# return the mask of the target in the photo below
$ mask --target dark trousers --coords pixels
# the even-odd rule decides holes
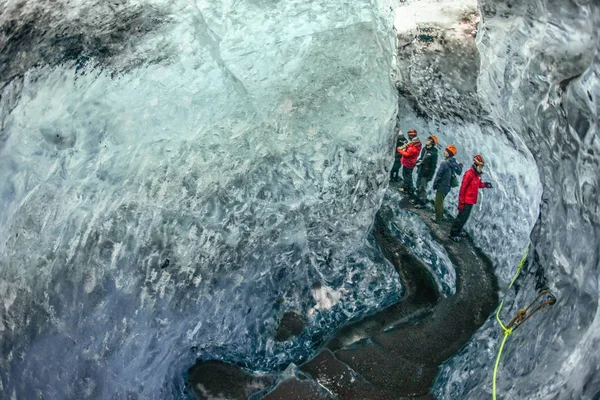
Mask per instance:
[[[414,189],[412,173],[414,168],[406,168],[404,165],[402,169],[403,181],[403,188],[408,192],[412,192]]]
[[[445,194],[439,191],[436,192],[435,203],[435,213],[436,217],[435,217],[437,222],[442,222],[444,213],[444,208],[443,206],[444,200],[446,196]]]
[[[458,214],[451,228],[450,236],[458,236],[466,223],[469,217],[472,210],[473,205],[465,204],[462,210]]]
[[[423,204],[425,204],[427,199],[427,196],[426,191],[427,185],[431,178],[424,178],[423,176],[419,175],[417,177],[417,186],[416,188],[418,201]]]
[[[401,165],[402,164],[398,161],[395,161],[392,168],[391,173],[390,179],[395,180],[397,180],[399,176],[399,172]]]

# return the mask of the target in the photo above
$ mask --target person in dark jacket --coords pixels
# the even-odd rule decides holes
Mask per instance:
[[[488,182],[481,182],[481,176],[484,164],[484,160],[479,154],[474,157],[474,163],[471,169],[468,170],[463,177],[459,193],[459,201],[458,208],[459,212],[451,228],[450,234],[450,238],[455,241],[459,241],[462,236],[464,236],[462,230],[470,215],[473,205],[477,203],[479,189],[484,188],[492,188],[492,184]]]
[[[400,153],[398,153],[397,149],[407,143],[407,138],[403,135],[402,131],[399,131],[396,139],[395,156],[394,163],[391,172],[390,180],[395,181],[395,182],[400,181],[399,172],[401,165],[401,157]]]
[[[409,140],[409,142],[397,149],[398,152],[401,156],[401,162],[403,169],[403,184],[402,191],[411,194],[414,190],[412,172],[416,165],[417,160],[421,151],[422,146],[420,141],[417,136],[417,131],[414,129],[410,129],[407,133]]]
[[[417,179],[417,198],[416,202],[418,207],[423,207],[426,203],[427,196],[426,193],[426,188],[429,181],[431,181],[434,175],[437,164],[438,152],[437,147],[438,140],[436,136],[429,136],[426,141],[425,147],[422,151],[420,156],[416,164],[418,168]]]
[[[436,192],[435,203],[435,216],[433,221],[438,223],[442,221],[444,212],[443,202],[445,198],[452,188],[451,184],[453,175],[461,176],[462,172],[463,164],[456,161],[455,157],[457,150],[454,145],[451,144],[446,147],[444,154],[445,160],[441,163],[434,180],[433,188]]]

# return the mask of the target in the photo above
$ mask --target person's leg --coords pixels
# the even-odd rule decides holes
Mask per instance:
[[[445,197],[445,195],[441,191],[437,191],[436,193],[435,204],[435,212],[436,214],[435,218],[436,222],[442,222],[443,218],[444,210],[443,205]]]
[[[413,176],[413,172],[414,168],[412,169],[410,169],[410,171],[408,174],[408,181],[409,193],[414,193],[415,189],[415,186]]]
[[[423,185],[423,204],[426,204],[427,202],[427,189],[428,185],[432,180],[431,176],[430,178],[426,179]]]
[[[415,183],[413,178],[413,174],[414,168],[410,170],[409,179],[409,185],[410,191],[414,193],[415,189]]]
[[[458,214],[451,228],[450,235],[452,237],[458,236],[466,223],[470,215],[472,209],[472,205],[465,204],[462,211],[461,209]]]
[[[418,174],[417,180],[417,184],[416,193],[418,201],[421,204],[426,204],[426,191],[427,179],[419,175]]]
[[[400,167],[402,165],[398,162],[394,162],[391,172],[391,179],[395,181],[398,180]]]
[[[413,183],[412,175],[413,169],[411,168],[407,168],[403,166],[402,171],[403,169],[403,187],[406,192],[412,192],[414,188]]]
[[[464,221],[459,231],[458,232],[459,236],[463,231],[464,225],[465,225],[469,218],[473,208],[473,205],[469,205],[467,203],[464,207],[465,211],[466,209],[466,214],[464,218]],[[465,234],[466,236],[466,231]]]

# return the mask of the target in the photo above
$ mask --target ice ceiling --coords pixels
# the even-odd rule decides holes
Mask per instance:
[[[373,242],[369,229],[386,190],[396,120],[404,131],[413,126],[459,145],[465,163],[475,151],[485,156],[496,188],[475,210],[469,229],[494,261],[501,284],[507,284],[531,236],[532,252],[517,289],[504,292],[506,314],[513,314],[545,284],[558,296],[559,304],[513,335],[505,353],[498,387],[506,398],[596,399],[600,396],[598,284],[600,235],[598,100],[600,93],[599,48],[600,6],[590,0],[481,1],[473,83],[456,77],[452,62],[436,68],[406,68],[433,65],[418,53],[396,58],[401,38],[437,18],[443,26],[452,13],[422,13],[434,2],[250,0],[92,3],[43,1],[2,4],[0,130],[0,389],[14,398],[182,398],[184,370],[199,356],[238,362],[254,370],[270,370],[310,355],[320,338],[347,319],[361,316],[399,298],[402,288],[394,271]],[[434,390],[439,398],[490,398],[491,369],[501,334],[491,318],[467,346],[442,369]],[[305,334],[281,344],[271,339],[279,316],[290,309],[309,316]]]

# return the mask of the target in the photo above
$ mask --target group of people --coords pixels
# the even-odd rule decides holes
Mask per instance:
[[[402,186],[400,190],[411,196],[411,201],[419,208],[425,207],[427,197],[426,192],[428,183],[433,179],[433,188],[436,192],[435,201],[435,216],[431,219],[437,223],[442,222],[444,211],[443,204],[445,198],[452,188],[458,185],[458,177],[462,174],[463,164],[456,161],[457,148],[451,144],[445,147],[443,155],[445,159],[436,171],[438,156],[438,138],[432,135],[428,137],[423,147],[415,129],[410,129],[407,133],[408,139],[400,132],[397,138],[395,160],[391,173],[391,180],[400,181],[399,171],[402,166]],[[453,241],[458,241],[467,234],[462,230],[470,215],[473,205],[477,203],[479,188],[492,188],[492,183],[480,181],[484,163],[483,156],[476,155],[473,160],[473,166],[464,174],[459,191],[458,214],[451,228],[450,237]],[[413,183],[413,171],[417,167],[416,191]]]

